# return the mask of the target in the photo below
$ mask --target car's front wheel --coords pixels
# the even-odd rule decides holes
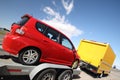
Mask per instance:
[[[79,60],[75,60],[72,65],[72,68],[75,69],[77,68],[79,64]]]
[[[38,63],[40,58],[40,51],[35,48],[29,48],[27,49],[26,49],[20,52],[19,57],[20,62],[25,65],[34,65]]]

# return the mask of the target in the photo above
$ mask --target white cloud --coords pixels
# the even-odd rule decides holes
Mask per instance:
[[[58,21],[55,19],[50,20],[46,20],[44,19],[43,21],[54,27],[62,32],[66,35],[71,38],[71,37],[80,35],[80,33],[81,35],[83,31],[80,30],[75,27],[75,26],[68,23],[63,23],[59,21]]]
[[[73,25],[67,22],[67,20],[65,20],[65,16],[64,15],[62,16],[57,12],[55,12],[52,8],[48,7],[45,7],[43,10],[44,12],[48,14],[48,15],[54,17],[50,19],[51,18],[45,19],[43,19],[43,21],[54,27],[59,30],[65,34],[69,37],[77,36],[82,34],[83,31],[82,31],[78,29]]]
[[[58,12],[55,12],[52,8],[48,7],[45,7],[43,10],[43,11],[51,16],[53,16],[53,20],[54,19],[63,23],[65,20],[65,16],[61,16]]]
[[[53,11],[54,10],[49,7],[45,7],[43,10],[44,12],[48,14],[53,16],[56,15],[58,15]]]
[[[73,1],[69,0],[62,0],[63,7],[65,8],[66,12],[66,14],[69,14],[72,10],[74,6],[74,3],[73,5],[74,1],[72,0]]]

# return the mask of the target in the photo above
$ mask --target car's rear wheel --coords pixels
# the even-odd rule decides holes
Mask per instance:
[[[29,48],[27,49],[26,49],[20,52],[19,57],[20,62],[25,65],[34,65],[38,63],[40,58],[40,51],[35,48]]]

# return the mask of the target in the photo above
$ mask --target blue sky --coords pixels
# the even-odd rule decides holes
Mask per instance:
[[[35,18],[40,19],[44,21],[60,30],[70,37],[76,48],[77,48],[78,45],[80,40],[83,39],[93,40],[101,42],[109,43],[113,49],[113,50],[116,54],[117,55],[114,64],[115,65],[120,69],[120,38],[119,34],[120,30],[120,0],[0,0],[0,27],[5,27],[9,29],[12,23],[18,21],[22,15],[23,15],[27,13],[33,15]]]

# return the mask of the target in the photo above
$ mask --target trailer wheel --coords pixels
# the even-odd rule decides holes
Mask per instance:
[[[32,80],[55,80],[56,76],[56,70],[52,69],[47,69],[38,74],[38,76],[37,76]]]
[[[20,52],[19,57],[20,62],[25,65],[34,65],[38,63],[40,58],[40,51],[35,48],[27,48],[29,49],[24,49],[24,50]]]
[[[70,70],[66,70],[60,74],[58,78],[58,80],[72,80],[72,71]]]

